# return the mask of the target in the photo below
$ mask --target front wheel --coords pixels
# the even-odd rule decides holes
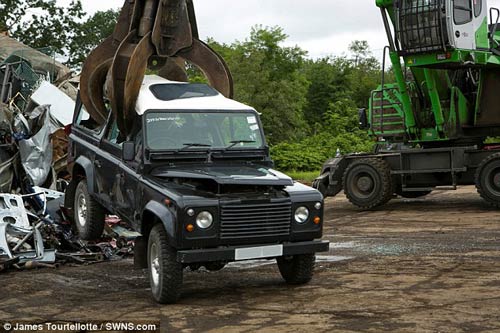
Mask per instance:
[[[312,278],[314,272],[315,260],[315,254],[305,254],[301,255],[297,255],[289,257],[281,257],[277,259],[278,268],[283,278],[288,284],[297,285],[308,283]]]
[[[349,165],[344,174],[343,181],[343,187],[348,200],[357,207],[368,210],[384,205],[392,198],[393,192],[393,188],[389,164],[382,159],[370,158],[356,160]]]
[[[183,267],[181,263],[177,262],[176,257],[176,251],[168,243],[167,235],[163,225],[157,224],[152,229],[149,237],[148,246],[148,266],[150,283],[153,296],[158,303],[165,304],[172,304],[177,302],[179,298],[183,281]]]
[[[491,155],[487,158],[481,163],[477,169],[475,177],[475,181],[476,187],[481,197],[491,205],[495,207],[500,208],[500,154],[499,153]]]

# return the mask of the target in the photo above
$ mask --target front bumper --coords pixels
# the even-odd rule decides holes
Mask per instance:
[[[202,263],[218,261],[225,261],[230,262],[243,260],[272,258],[280,256],[290,256],[304,254],[313,254],[319,252],[325,252],[329,251],[329,241],[310,241],[305,242],[285,243],[277,246],[269,245],[270,244],[264,245],[229,247],[224,247],[212,249],[181,250],[177,252],[177,261],[184,264]],[[250,253],[254,250],[267,249],[271,249],[266,256],[266,251],[261,251],[261,254],[254,257],[243,257],[246,255],[238,255],[238,253],[243,253],[243,251],[250,252]],[[279,255],[275,253],[276,247],[282,247],[282,251]]]

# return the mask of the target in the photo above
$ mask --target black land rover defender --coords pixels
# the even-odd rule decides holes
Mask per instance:
[[[174,83],[155,76],[146,76],[136,107],[137,113],[136,130],[127,138],[122,138],[112,114],[105,125],[99,126],[90,118],[81,103],[77,103],[70,139],[70,159],[72,180],[66,194],[66,206],[73,211],[75,227],[83,239],[92,240],[100,237],[103,231],[105,214],[116,214],[144,236],[136,241],[135,256],[141,266],[148,269],[153,296],[159,303],[173,303],[179,298],[183,277],[183,268],[190,267],[194,269],[204,266],[211,271],[221,270],[228,262],[256,259],[276,259],[283,278],[290,284],[307,283],[312,277],[316,252],[329,251],[329,242],[321,241],[323,218],[323,197],[318,191],[292,181],[289,177],[272,169],[272,164],[257,111],[249,107],[225,98],[209,86]]]

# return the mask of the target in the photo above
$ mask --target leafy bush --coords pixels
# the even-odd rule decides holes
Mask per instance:
[[[358,120],[357,109],[350,100],[342,99],[331,103],[326,113],[322,124],[316,134],[294,143],[283,143],[276,145],[271,148],[271,153],[278,169],[294,171],[312,171],[319,170],[326,160],[335,156],[339,150],[342,154],[357,152],[366,152],[371,151],[373,144],[366,132],[358,129]]]
[[[271,154],[276,164],[276,168],[282,170],[305,171],[315,171],[320,169],[325,161],[335,156],[338,150],[343,154],[358,152],[366,152],[371,151],[373,144],[369,139],[366,133],[359,131],[346,133],[337,136],[333,136],[327,133],[322,133],[308,138],[298,143],[284,143],[271,147]]]

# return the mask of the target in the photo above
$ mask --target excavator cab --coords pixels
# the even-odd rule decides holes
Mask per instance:
[[[401,55],[408,55],[421,53],[438,52],[446,53],[455,50],[489,50],[490,46],[489,35],[487,0],[398,0],[394,2],[396,19],[396,33],[401,49]]]
[[[370,133],[379,139],[394,142],[406,142],[439,145],[452,141],[480,144],[486,136],[495,136],[500,133],[500,115],[497,111],[497,107],[500,102],[500,95],[494,92],[500,88],[500,31],[500,11],[495,8],[488,9],[487,0],[375,0],[381,11],[389,43],[388,49],[393,72],[396,78],[395,84],[385,82],[385,52],[384,57],[381,85],[373,93],[370,99]]]

